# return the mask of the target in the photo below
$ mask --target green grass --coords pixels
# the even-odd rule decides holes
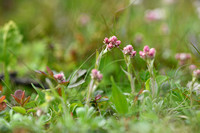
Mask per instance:
[[[81,0],[65,1],[43,0],[28,1],[22,0],[19,2],[2,0],[0,6],[0,58],[1,74],[5,75],[5,78],[1,80],[0,92],[0,133],[19,132],[67,132],[71,133],[76,132],[108,132],[114,133],[118,132],[155,133],[187,133],[189,132],[200,133],[200,89],[195,90],[195,86],[186,85],[191,81],[194,76],[189,69],[189,65],[194,64],[199,68],[199,40],[200,28],[198,15],[196,7],[195,0],[187,1],[177,1],[172,4],[167,4],[162,1],[152,0],[143,0],[142,4],[138,5],[130,4],[130,0]],[[166,11],[166,18],[162,20],[147,22],[144,17],[146,10],[160,8]],[[139,53],[146,44],[156,49],[156,55],[154,59],[153,66],[149,65],[152,60],[147,61],[140,58]],[[115,35],[122,42],[119,48],[115,48],[105,53],[100,53],[106,49],[103,39]],[[137,52],[135,57],[128,60],[128,56],[123,56],[122,48],[130,43]],[[176,53],[183,53],[191,53],[191,58],[181,67],[175,57]],[[101,82],[91,78],[91,70],[97,68],[103,75]],[[16,79],[25,80],[30,80],[46,87],[38,87],[33,84],[28,86],[22,83],[16,85]],[[12,95],[18,89],[25,90],[25,96],[18,101]],[[65,73],[65,83],[60,82],[53,77],[60,72]],[[169,31],[165,33],[161,29],[163,25],[168,27]],[[17,72],[17,77],[9,77],[10,72]],[[142,42],[136,40],[137,35],[142,35]],[[152,84],[156,89],[156,93],[152,95]],[[30,96],[30,100],[26,103],[23,102]],[[195,82],[199,83],[198,76]],[[97,59],[101,64],[96,63]],[[50,68],[46,70],[46,65]],[[96,90],[88,93],[92,89]],[[4,109],[5,104],[8,106]],[[2,98],[5,94],[6,98]],[[88,105],[86,101],[90,101]]]

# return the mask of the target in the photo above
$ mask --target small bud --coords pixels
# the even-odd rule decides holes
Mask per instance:
[[[137,56],[136,55],[136,51],[132,51],[131,53],[131,57]]]
[[[63,72],[62,72],[58,74],[53,75],[55,76],[54,77],[59,83],[60,81],[60,83],[65,81],[65,77]]]
[[[114,44],[115,42],[116,44],[117,38],[116,36],[115,36],[113,36],[108,40]]]
[[[112,43],[110,43],[107,45],[108,49],[112,49],[114,47]]]
[[[146,59],[146,54],[142,51],[140,51],[139,54],[141,58]]]
[[[148,52],[149,52],[150,49],[149,46],[146,45],[145,47],[144,45],[143,52],[147,53]]]
[[[116,45],[118,48],[121,43],[121,41],[119,40],[116,41]]]
[[[98,81],[99,82],[102,80],[103,76],[100,72],[101,71],[96,70],[98,69],[93,69],[91,72],[91,76],[93,79]]]
[[[109,40],[106,36],[103,42],[105,44],[109,44]]]
[[[155,52],[156,54],[155,48],[151,48],[149,51],[148,55],[150,58],[154,58],[155,56]]]

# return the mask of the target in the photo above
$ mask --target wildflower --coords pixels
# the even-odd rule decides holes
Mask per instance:
[[[129,56],[134,57],[136,54],[136,50],[135,52],[132,46],[133,45],[127,45],[127,46],[123,48],[123,53],[126,55],[131,55]]]
[[[197,68],[196,65],[193,64],[189,66],[189,70],[192,71],[193,71]]]
[[[187,63],[187,61],[191,59],[191,54],[187,53],[177,53],[175,56],[175,57],[179,62],[180,65],[183,65]]]
[[[137,45],[142,43],[143,39],[143,35],[138,33],[138,34],[135,35],[134,41]]]
[[[20,104],[22,107],[30,100],[30,96],[26,98],[25,97],[25,91],[20,90],[16,90],[13,96],[12,94],[11,94],[13,98],[14,98],[16,102]]]
[[[164,10],[162,9],[155,9],[153,10],[147,10],[145,13],[145,19],[150,22],[153,21],[163,20],[166,16],[166,14]]]
[[[93,69],[91,72],[91,76],[93,79],[98,81],[99,82],[102,80],[103,76],[100,72],[101,71],[96,70],[98,69]]]
[[[148,59],[153,59],[155,56],[156,52],[155,48],[151,48],[150,50],[149,46],[145,45],[147,46],[144,46],[143,51],[140,51],[139,53],[141,58],[145,59],[143,60]]]
[[[200,69],[195,70],[193,72],[193,76],[197,78],[200,78]]]
[[[65,82],[65,76],[63,72],[62,72],[58,74],[54,74],[54,78],[60,83]]]
[[[115,36],[113,36],[109,38],[106,37],[103,42],[105,44],[106,44],[108,49],[110,50],[115,47],[119,47],[119,46],[121,43],[121,41],[116,38],[118,37]]]

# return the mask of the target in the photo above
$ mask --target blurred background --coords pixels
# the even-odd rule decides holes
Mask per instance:
[[[17,71],[22,75],[28,75],[29,71],[28,67],[34,70],[45,70],[45,67],[48,66],[57,71],[64,71],[68,77],[72,71],[74,71],[82,64],[82,69],[86,69],[93,68],[95,57],[94,53],[96,49],[100,50],[103,45],[103,38],[115,35],[122,41],[121,48],[131,43],[137,51],[141,50],[145,44],[157,49],[156,61],[155,66],[159,69],[177,68],[177,62],[174,57],[177,52],[187,52],[192,53],[189,45],[191,40],[198,42],[200,30],[199,20],[200,14],[200,2],[196,0],[111,0],[30,0],[32,1],[22,0],[18,1],[14,0],[0,0],[0,27],[1,27],[10,20],[14,21],[18,27],[20,32],[23,36],[23,42],[22,46],[19,50],[19,54],[17,57],[17,63],[11,65],[9,69],[12,71]],[[119,67],[124,65],[124,61],[120,61],[123,57],[122,52],[116,48],[114,51],[110,52],[102,62],[101,69],[105,74],[118,73],[123,73]],[[135,69],[145,69],[145,63],[140,59],[138,53],[137,56],[133,61]],[[194,51],[192,63],[199,63]]]

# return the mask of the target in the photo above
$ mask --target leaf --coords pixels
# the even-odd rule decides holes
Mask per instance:
[[[36,112],[36,110],[34,109],[29,109],[27,112],[27,113]]]
[[[5,98],[5,96],[1,96],[3,97],[0,97],[0,103],[2,103]]]
[[[41,101],[42,102],[46,101],[45,100],[45,94],[39,89],[32,84],[31,84],[34,89],[35,89],[39,96],[39,98]]]
[[[31,108],[36,107],[36,101],[32,101],[28,102],[26,105],[23,106],[26,108]]]
[[[168,77],[163,75],[160,75],[156,77],[156,81],[158,85],[159,86],[168,79]]]
[[[5,102],[1,102],[0,105],[0,112],[4,110],[5,110],[5,109],[7,106]]]
[[[15,106],[11,108],[13,109],[13,110],[18,113],[25,114],[26,114],[26,112],[25,108],[19,106]]]
[[[117,87],[114,81],[113,77],[111,78],[112,84],[112,101],[116,109],[119,114],[124,115],[128,113],[128,104],[125,96],[121,90]]]
[[[150,78],[145,82],[145,86],[146,90],[149,90],[150,92]]]
[[[73,88],[77,87],[85,82],[85,80],[83,79],[78,82],[73,84],[71,84],[67,87],[69,88]]]
[[[29,95],[23,103],[22,106],[26,105],[30,99],[31,97]]]
[[[67,86],[69,83],[69,81],[65,81],[60,83],[59,84]]]
[[[51,69],[47,66],[46,68],[49,75],[53,77],[54,74],[53,73]]]

